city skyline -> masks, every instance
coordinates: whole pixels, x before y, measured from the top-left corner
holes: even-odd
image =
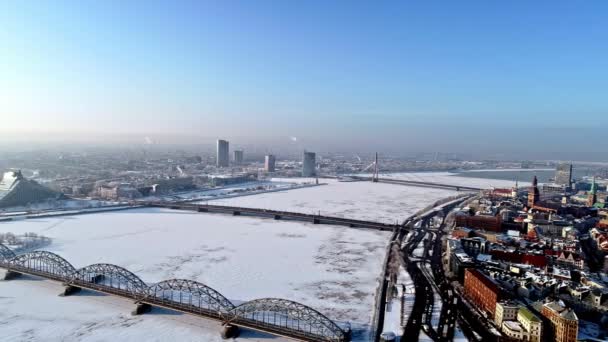
[[[314,2],[287,5],[276,1],[247,4],[200,2],[111,3],[79,3],[66,1],[52,4],[14,2],[3,4],[0,16],[1,79],[3,124],[0,128],[1,142],[87,141],[93,143],[130,142],[148,137],[162,143],[197,143],[199,138],[241,137],[251,143],[284,141],[288,136],[298,137],[314,150],[386,150],[412,152],[445,151],[538,158],[606,160],[590,150],[601,143],[607,119],[602,90],[607,88],[606,48],[601,42],[608,32],[608,26],[601,16],[607,5],[599,1],[582,4],[546,2],[491,5],[478,1],[454,4],[388,3],[384,5]]]

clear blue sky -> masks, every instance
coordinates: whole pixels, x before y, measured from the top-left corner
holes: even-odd
[[[604,144],[608,121],[608,1],[394,1],[5,1],[0,4],[0,131],[5,135],[38,136],[42,133],[112,137],[118,134],[221,136],[255,140],[275,136],[298,136],[316,146],[364,146],[435,150],[488,149],[487,139],[502,138],[496,146],[506,153],[529,148],[529,136],[536,140],[534,149],[573,158],[589,145]]]

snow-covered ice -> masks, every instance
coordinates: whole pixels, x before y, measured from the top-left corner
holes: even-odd
[[[322,215],[343,217],[387,223],[401,222],[418,211],[438,200],[457,194],[457,192],[448,190],[416,187],[379,183],[365,182],[341,182],[331,179],[323,179],[319,180],[326,185],[295,190],[275,192],[242,197],[209,201],[212,204],[269,209]]]
[[[0,232],[12,232],[18,234],[33,232],[52,238],[53,243],[44,249],[62,255],[77,268],[96,263],[111,263],[127,268],[149,283],[174,278],[182,278],[200,281],[216,289],[236,304],[257,298],[274,297],[295,300],[318,310],[337,321],[351,323],[356,336],[366,336],[371,318],[375,291],[390,233],[377,231],[285,221],[151,208],[103,213],[0,223]],[[5,293],[7,283],[0,283],[0,293]]]
[[[466,177],[461,176],[457,173],[443,172],[405,172],[401,173],[392,173],[380,174],[379,177],[384,178],[404,180],[445,184],[457,186],[469,186],[483,189],[496,188],[510,188],[514,186],[514,181],[495,179],[484,178]],[[520,181],[518,185],[522,186],[529,185],[529,182]]]
[[[299,188],[315,186],[314,182],[290,182],[288,178],[279,181],[267,180],[255,181],[242,183],[214,188],[189,191],[179,193],[153,196],[149,196],[139,199],[141,201],[193,201],[199,200],[204,201],[213,199],[245,196],[262,193],[286,190],[294,190]]]
[[[60,283],[28,277],[23,277],[18,280],[0,282],[0,341],[158,341],[201,341],[218,342],[223,341],[220,336],[220,323],[162,309],[155,309],[149,314],[142,316],[131,316],[130,312],[135,308],[131,300],[87,291],[68,297],[57,296],[63,289]],[[271,339],[278,342],[287,341],[286,339],[274,338],[268,335],[246,331],[238,340],[254,341],[259,342]]]
[[[52,244],[44,248],[64,257],[78,267],[101,262],[117,264],[132,271],[149,283],[172,278],[185,278],[199,281],[213,287],[235,303],[263,297],[276,297],[294,300],[310,306],[339,322],[351,322],[355,333],[354,340],[366,340],[372,313],[374,297],[390,233],[306,223],[147,208],[113,212],[0,222],[0,232],[26,233],[33,232],[52,238]],[[132,303],[116,297],[84,294],[68,298],[59,298],[60,285],[47,281],[21,279],[8,282],[0,282],[0,296],[2,331],[10,332],[10,340],[96,340],[140,340],[217,341],[219,328],[215,323],[199,318],[156,310],[157,314],[131,318]],[[323,179],[324,185],[213,201],[213,203],[321,214],[393,223],[404,219],[439,199],[454,195],[454,191],[365,182],[341,182]],[[412,308],[413,294],[406,295],[406,316]],[[289,179],[293,183],[311,183],[310,179]]]

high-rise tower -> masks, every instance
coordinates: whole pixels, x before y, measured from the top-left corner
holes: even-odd
[[[234,163],[235,165],[239,165],[243,164],[244,155],[244,151],[242,150],[234,150]]]
[[[225,140],[217,140],[217,166],[220,167],[228,167],[229,165],[229,142]]]
[[[307,152],[305,151],[303,155],[302,170],[302,177],[314,177],[315,175],[316,154],[313,152]]]
[[[276,160],[274,155],[270,155],[270,154],[265,156],[265,171],[268,172],[275,172],[275,162]]]

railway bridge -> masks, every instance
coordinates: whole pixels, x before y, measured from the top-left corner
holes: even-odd
[[[69,262],[57,254],[46,251],[36,251],[17,255],[9,248],[0,243],[0,267],[6,270],[4,279],[8,280],[16,278],[23,274],[44,278],[60,282],[66,286],[62,295],[67,296],[85,289],[118,296],[134,300],[137,306],[133,314],[141,314],[150,310],[153,306],[160,307],[221,322],[223,326],[223,336],[227,338],[237,336],[239,327],[258,331],[301,341],[317,342],[321,341],[336,342],[346,342],[351,340],[350,327],[342,327],[321,313],[303,304],[288,300],[275,298],[265,298],[248,301],[237,306],[213,288],[196,281],[183,279],[171,279],[149,285],[132,272],[116,265],[99,263],[77,269]]]

